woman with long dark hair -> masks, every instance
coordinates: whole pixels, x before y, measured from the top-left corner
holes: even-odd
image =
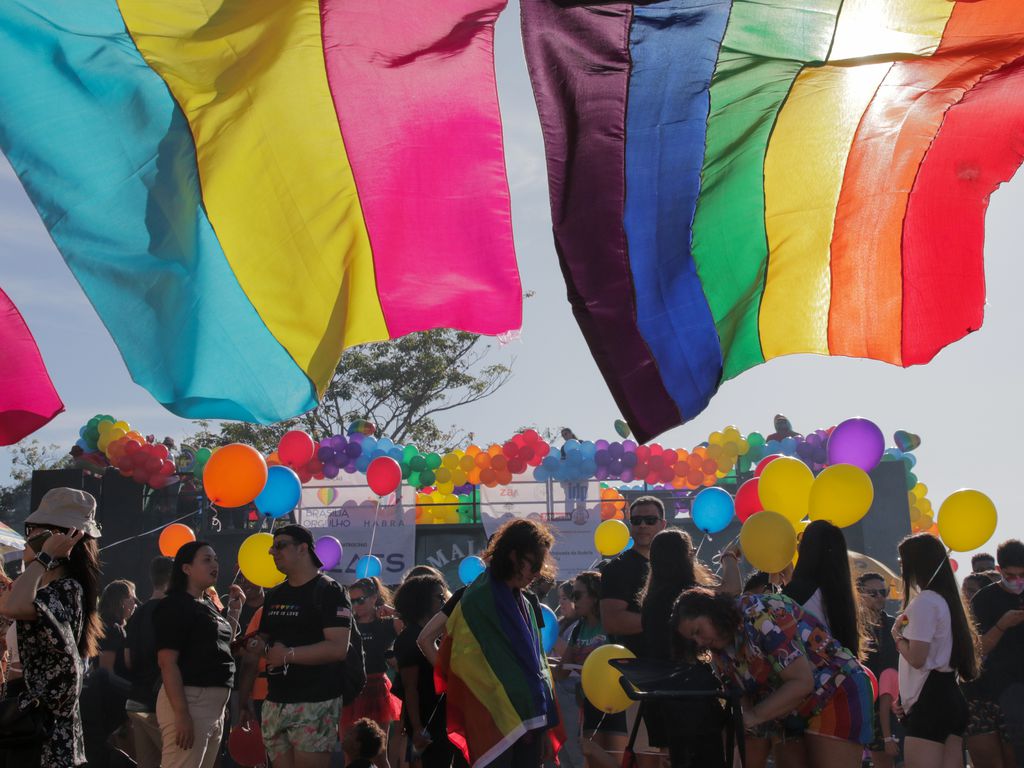
[[[193,541],[183,545],[176,554],[167,592],[154,612],[154,624],[162,686],[157,697],[156,713],[162,736],[162,767],[167,768],[213,768],[223,731],[223,716],[235,674],[235,664],[230,645],[235,634],[244,594],[239,584],[232,584],[227,619],[222,615],[208,595],[208,589],[216,584],[219,571],[217,556],[208,541]]]
[[[40,746],[6,751],[7,765],[43,765],[49,768],[70,768],[86,763],[79,704],[85,670],[84,659],[95,655],[101,631],[96,607],[99,595],[98,526],[95,522],[96,499],[83,491],[67,488],[50,489],[24,523],[27,542],[23,555],[26,570],[0,598],[0,614],[17,620],[17,642],[24,678],[23,706],[34,698],[52,719],[52,731]]]
[[[958,586],[945,548],[936,537],[924,533],[905,538],[899,545],[904,592],[904,611],[894,624],[893,632],[899,657],[900,696],[906,734],[904,753],[906,768],[938,767],[951,768],[962,765],[962,742],[968,719],[967,703],[957,683],[957,675],[965,682],[974,679],[978,674],[977,636],[964,608]]]
[[[407,578],[399,588],[395,596],[395,609],[405,626],[394,642],[394,652],[399,672],[401,698],[404,704],[403,711],[404,725],[412,746],[413,755],[412,764],[420,768],[449,768],[457,752],[447,737],[445,708],[435,690],[433,666],[417,645],[416,640],[427,621],[439,611],[447,598],[446,584],[439,576],[421,575]]]
[[[116,666],[118,674],[123,674],[123,653],[125,638],[125,627],[137,604],[135,585],[131,581],[119,579],[107,584],[101,595],[98,608],[103,627],[104,640],[100,643],[98,662],[101,669],[114,673]]]
[[[810,523],[802,534],[798,551],[798,559],[791,578],[782,593],[793,599],[822,622],[828,629],[831,635],[858,658],[863,656],[865,631],[850,570],[847,546],[842,530],[833,524],[822,519]]]
[[[700,651],[709,651],[722,682],[744,693],[743,719],[747,729],[774,722],[805,731],[800,755],[814,768],[859,768],[864,747],[873,740],[873,697],[870,679],[856,658],[833,637],[819,619],[786,596],[745,594],[737,598],[696,587],[681,594],[675,606],[672,623],[681,640],[690,642]]]
[[[699,586],[734,595],[739,593],[741,585],[737,553],[725,550],[720,556],[723,570],[723,580],[717,580],[699,560],[689,534],[677,528],[668,528],[655,535],[651,543],[647,581],[639,597],[642,624],[649,656],[655,659],[697,663],[692,653],[682,654],[674,652],[672,614],[676,600],[685,590]],[[715,731],[721,723],[721,709],[716,702],[704,701],[683,706],[672,704],[650,708],[645,716],[649,745],[663,750],[670,746],[673,729],[685,728],[685,737],[673,740],[680,746],[699,751],[688,758],[678,756],[680,760],[710,767],[724,762],[720,741],[707,731]]]

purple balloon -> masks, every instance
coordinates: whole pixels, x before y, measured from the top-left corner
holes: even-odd
[[[341,544],[336,538],[329,536],[324,536],[316,540],[314,550],[317,556],[322,563],[322,570],[330,570],[336,567],[340,561],[342,556],[343,548]]]
[[[625,467],[621,472],[620,479],[624,482],[632,482],[635,476],[632,468]]]
[[[611,459],[618,459],[622,457],[624,453],[623,444],[616,442],[609,444],[608,450],[608,454]]]
[[[846,420],[837,426],[828,440],[827,452],[829,464],[833,465],[842,463],[854,465],[868,472],[878,464],[885,450],[885,438],[880,428],[868,419],[856,418]]]
[[[362,452],[362,445],[358,442],[350,442],[345,449],[347,456],[352,459],[358,458]]]
[[[625,440],[622,444],[624,451],[630,453],[635,452],[637,447],[637,443],[632,440]]]
[[[598,439],[600,440],[595,441],[594,445],[597,450],[607,450],[609,446],[609,441],[602,439]]]
[[[339,467],[333,464],[323,464],[323,473],[325,477],[329,479],[333,479],[337,477],[340,471]]]
[[[325,446],[322,444],[317,453],[318,458],[323,463],[328,463],[332,460],[335,453],[333,448],[329,446]]]

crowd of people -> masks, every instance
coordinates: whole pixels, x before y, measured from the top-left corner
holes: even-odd
[[[310,530],[291,524],[275,529],[270,554],[286,581],[267,591],[239,577],[222,596],[215,589],[221,572],[218,554],[208,542],[194,541],[151,563],[149,600],[141,604],[131,581],[115,580],[102,589],[94,499],[80,490],[54,489],[27,519],[24,570],[0,589],[4,693],[0,702],[0,766],[44,765],[50,768],[114,764],[207,768],[233,765],[233,737],[256,731],[274,768],[348,766],[439,768],[481,764],[512,768],[559,764],[571,768],[619,766],[723,766],[729,761],[725,696],[741,702],[746,766],[859,767],[867,757],[877,768],[962,766],[965,748],[977,768],[1012,768],[1024,757],[1024,544],[1013,539],[1000,544],[995,556],[977,555],[961,589],[944,546],[928,533],[909,536],[899,546],[903,595],[898,616],[886,612],[893,584],[882,573],[861,573],[854,581],[842,530],[825,521],[811,522],[802,533],[795,564],[780,574],[755,574],[742,582],[739,550],[729,545],[713,559],[715,574],[701,563],[689,534],[669,525],[660,499],[641,496],[629,506],[633,547],[549,591],[555,574],[550,531],[534,520],[510,520],[487,542],[485,574],[452,593],[440,571],[416,565],[393,590],[376,578],[360,579],[346,589],[322,572]],[[585,696],[580,674],[590,654],[607,643],[619,643],[638,658],[684,667],[722,693],[619,712],[602,711]],[[558,641],[549,653],[543,651],[544,598],[559,608]]]

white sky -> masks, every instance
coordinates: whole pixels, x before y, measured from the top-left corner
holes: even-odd
[[[986,261],[988,301],[984,328],[944,351],[929,366],[903,370],[872,361],[798,356],[771,361],[724,385],[707,410],[695,420],[658,438],[664,446],[691,449],[712,431],[733,423],[742,431],[770,432],[774,413],[787,413],[797,431],[806,432],[857,415],[873,419],[889,437],[899,428],[922,435],[916,471],[936,508],[949,493],[961,487],[975,487],[991,495],[1001,515],[996,538],[1024,537],[1024,522],[1019,511],[1024,493],[1015,481],[1016,450],[1024,450],[1024,415],[1018,398],[1023,368],[1015,327],[1024,268],[1018,262],[1024,185],[1019,178],[994,194],[987,219]],[[515,359],[513,380],[493,398],[454,413],[463,428],[476,433],[478,442],[502,441],[521,425],[571,426],[582,439],[614,438],[613,422],[619,415],[572,317],[553,247],[541,135],[519,36],[518,3],[513,0],[498,23],[497,70],[513,205],[514,231],[524,289],[536,294],[526,302],[522,340],[495,351],[494,360]],[[67,411],[35,435],[41,440],[71,446],[82,423],[103,411],[127,420],[144,433],[180,436],[193,430],[191,424],[168,413],[130,379],[115,346],[61,258],[5,159],[0,161],[0,284],[19,307],[37,340]],[[0,448],[0,483],[7,480],[10,466],[9,452]]]

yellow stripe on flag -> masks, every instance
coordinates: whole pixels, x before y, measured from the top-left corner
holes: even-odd
[[[830,243],[848,155],[861,118],[894,60],[930,55],[937,48],[954,4],[946,0],[845,0],[839,19],[835,40],[826,66],[805,69],[798,77],[777,120],[765,160],[766,224],[770,254],[759,322],[764,359],[802,352],[828,354],[828,322],[831,297]]]
[[[272,333],[322,391],[332,374],[343,347],[389,338],[377,293],[372,254],[354,181],[327,82],[317,0],[281,0],[272,4],[233,0],[119,0],[119,4],[128,29],[147,63],[163,78],[188,119],[195,139],[203,199],[211,222],[239,283]]]

